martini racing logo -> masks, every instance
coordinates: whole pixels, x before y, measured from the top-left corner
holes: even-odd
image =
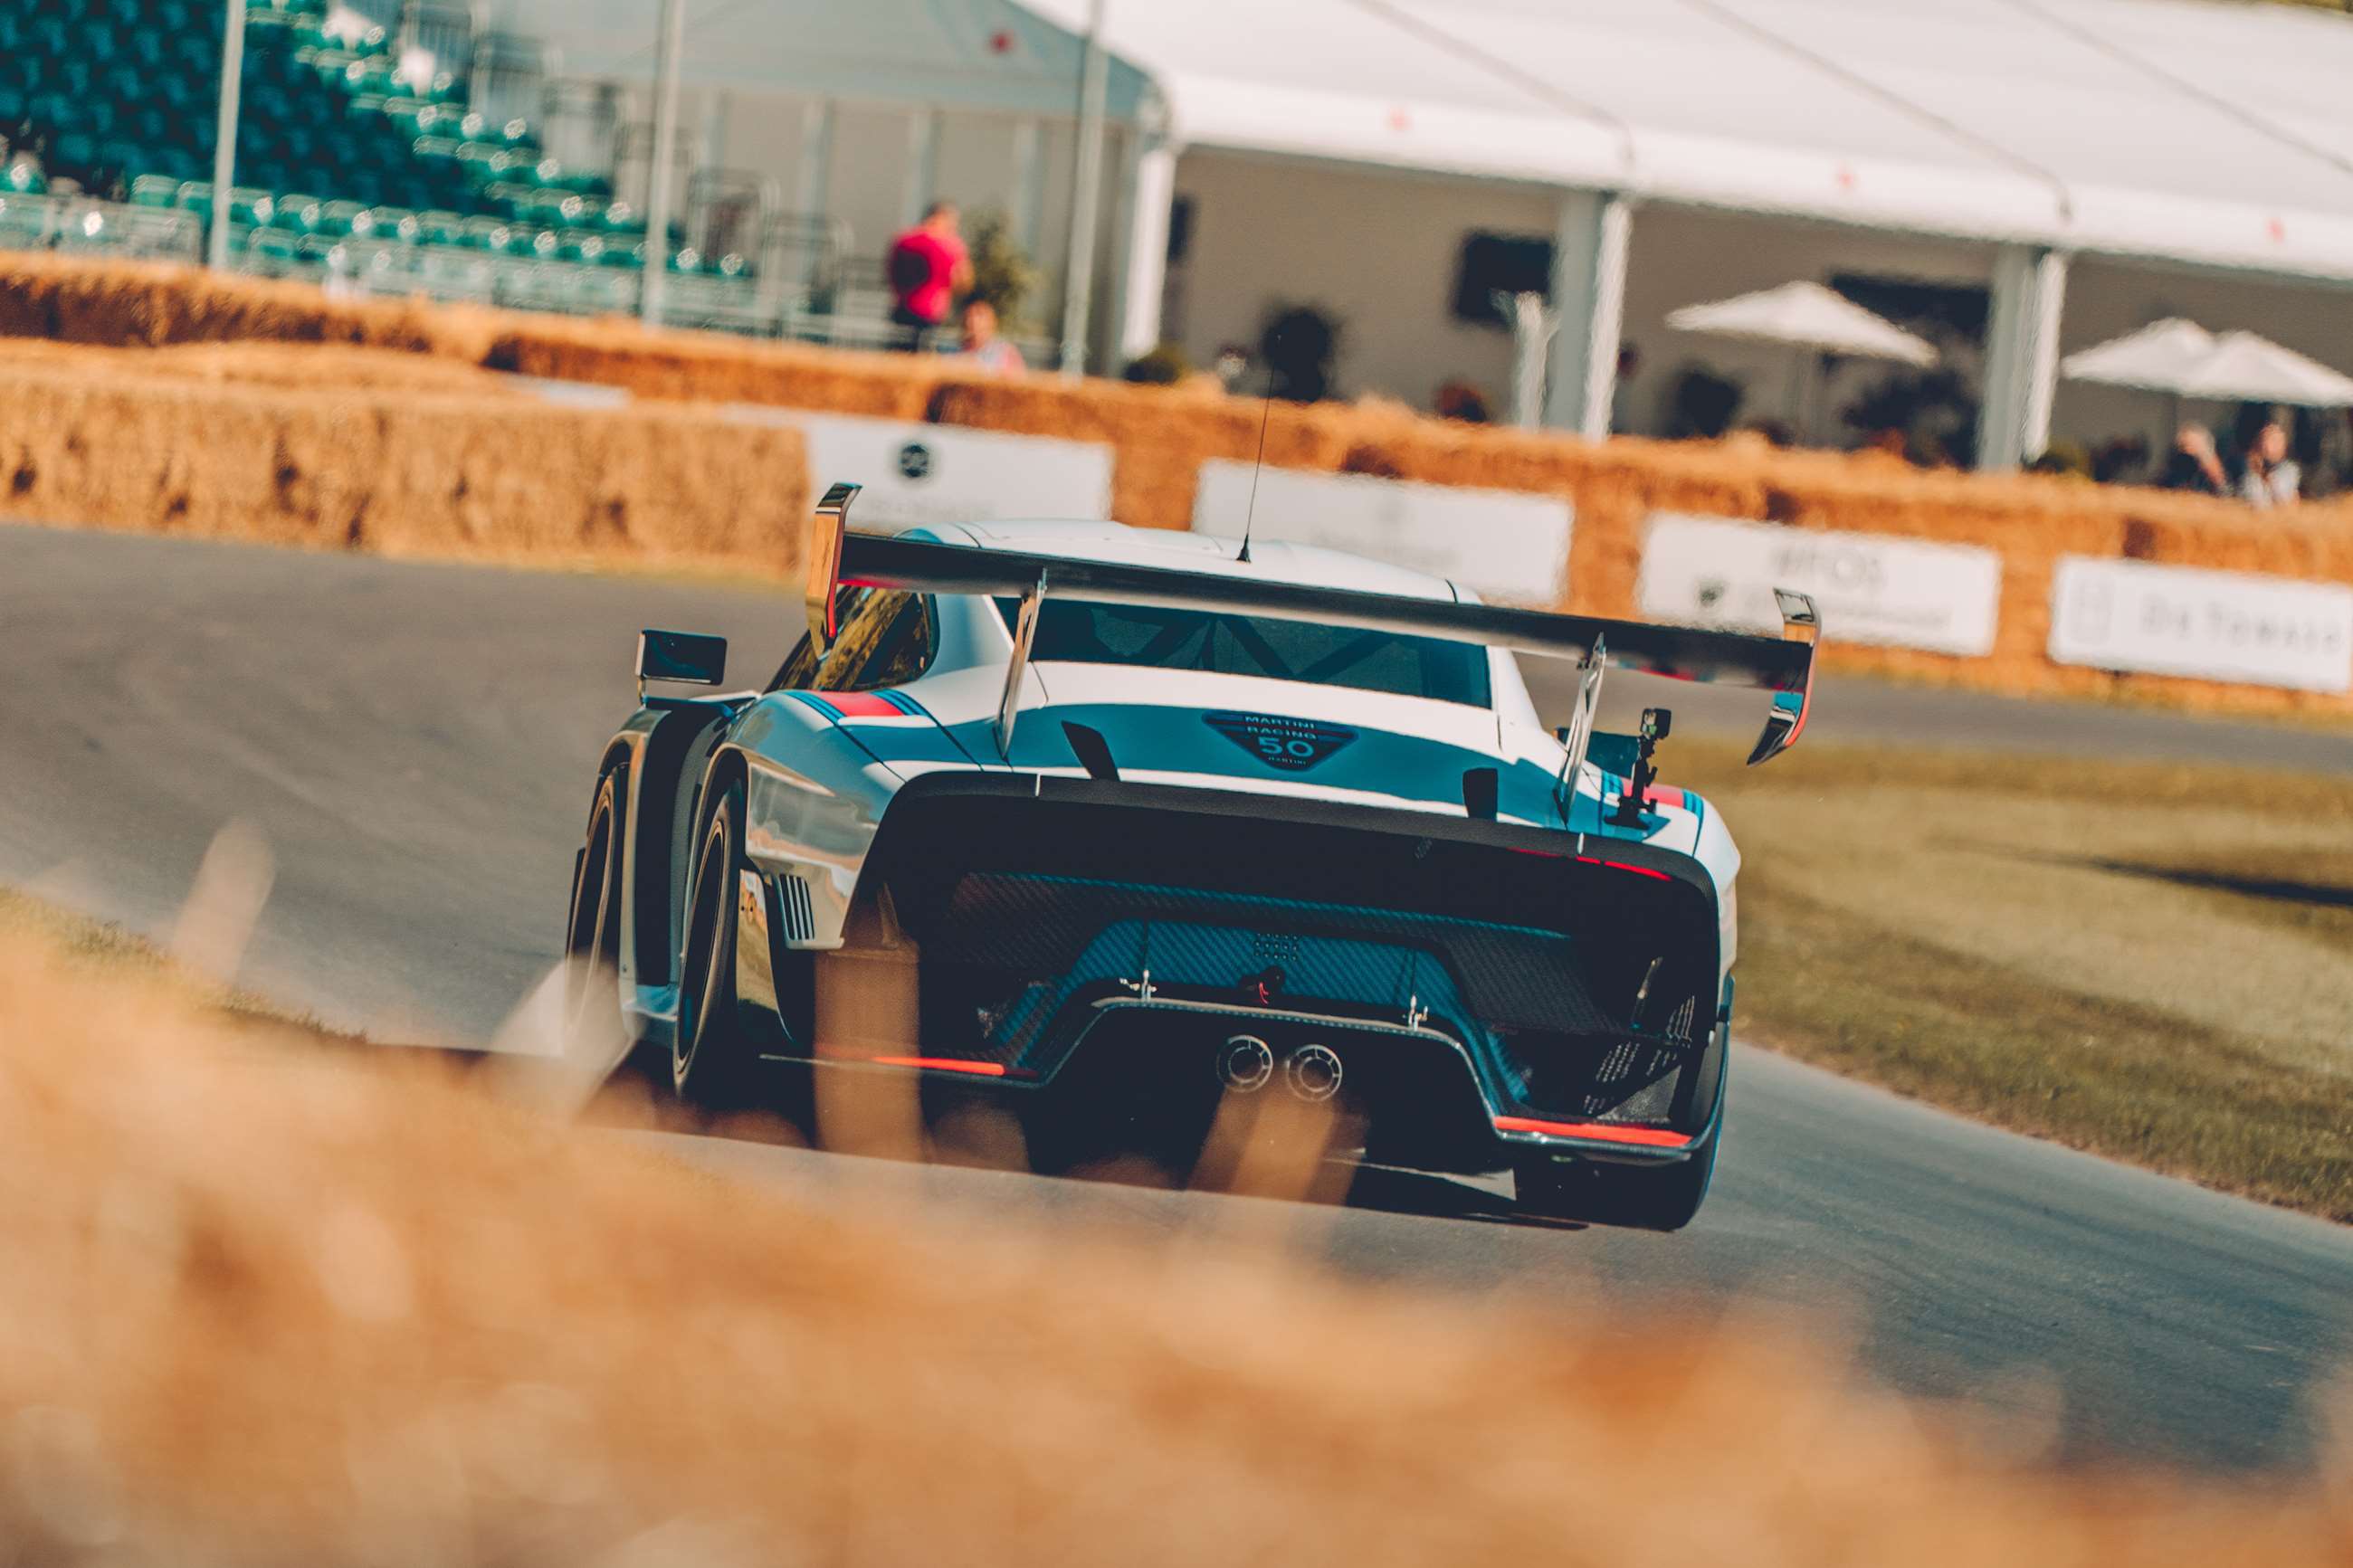
[[[1356,730],[1302,719],[1215,710],[1205,715],[1206,723],[1272,768],[1282,771],[1304,771],[1318,764],[1356,738]]]

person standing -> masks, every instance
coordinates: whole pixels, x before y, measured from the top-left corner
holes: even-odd
[[[955,297],[970,286],[973,272],[967,249],[960,235],[960,216],[954,203],[937,200],[928,209],[920,223],[896,238],[886,257],[886,272],[894,300],[891,320],[906,333],[902,346],[912,351],[920,345],[923,332],[947,324]]]
[[[2287,433],[2282,425],[2275,421],[2262,426],[2249,444],[2239,488],[2240,498],[2260,509],[2293,505],[2300,500],[2300,467],[2291,458]]]

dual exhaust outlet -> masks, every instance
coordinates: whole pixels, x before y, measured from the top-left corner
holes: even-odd
[[[1340,1057],[1329,1047],[1316,1043],[1301,1044],[1282,1054],[1280,1058],[1266,1041],[1253,1035],[1237,1034],[1225,1040],[1215,1059],[1219,1082],[1230,1092],[1250,1094],[1263,1089],[1273,1080],[1279,1064],[1286,1089],[1295,1099],[1313,1103],[1330,1100],[1340,1089],[1345,1073]]]

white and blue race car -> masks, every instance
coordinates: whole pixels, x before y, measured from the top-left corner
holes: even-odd
[[[763,690],[704,698],[646,696],[646,681],[722,682],[723,641],[650,630],[639,640],[640,705],[605,751],[576,871],[567,933],[576,983],[576,1009],[618,1008],[623,1036],[697,1103],[786,1106],[821,1074],[911,1074],[925,1106],[990,1095],[1024,1118],[1038,1151],[1140,1147],[1182,1157],[1231,1096],[1288,1096],[1345,1109],[1368,1159],[1443,1172],[1513,1171],[1520,1205],[1545,1215],[1672,1230],[1692,1219],[1708,1189],[1725,1112],[1739,857],[1724,820],[1697,795],[1657,784],[1651,753],[1671,716],[1649,712],[1638,736],[1596,734],[1594,708],[1607,667],[1757,685],[1776,694],[1752,763],[1786,750],[1804,731],[1818,624],[1809,601],[1784,595],[1781,638],[1489,607],[1444,581],[1332,552],[1092,523],[937,525],[888,536],[848,530],[854,486],[833,487],[805,542],[809,632]],[[1583,669],[1572,723],[1548,732],[1524,686],[1515,654],[1569,658]]]

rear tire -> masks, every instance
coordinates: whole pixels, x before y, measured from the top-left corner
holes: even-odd
[[[622,1056],[622,1022],[617,988],[619,945],[619,893],[625,775],[617,771],[603,775],[594,798],[583,847],[576,866],[567,919],[562,1046],[568,1059],[582,1063],[593,1057],[607,1058],[601,1064],[609,1069]]]
[[[745,863],[742,847],[745,789],[740,780],[724,787],[706,809],[689,892],[687,937],[680,970],[680,1005],[671,1066],[673,1085],[681,1100],[713,1111],[743,1109],[753,1100],[756,1062],[738,1015],[735,963],[738,926],[737,897]]]
[[[1637,1166],[1585,1162],[1559,1163],[1544,1156],[1523,1160],[1514,1169],[1515,1206],[1522,1211],[1552,1218],[1589,1224],[1670,1232],[1683,1228],[1696,1215],[1711,1184],[1718,1140],[1713,1137],[1685,1161],[1668,1166]]]

